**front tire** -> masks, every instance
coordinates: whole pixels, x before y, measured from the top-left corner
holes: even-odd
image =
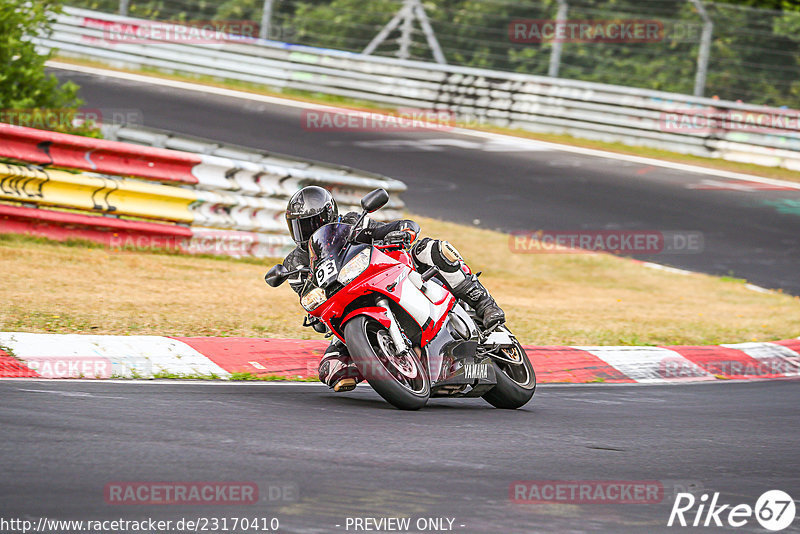
[[[357,316],[346,324],[344,330],[345,341],[351,358],[361,374],[379,395],[398,409],[407,410],[418,410],[426,404],[430,395],[430,380],[427,371],[413,351],[402,355],[395,355],[388,330],[376,320],[363,316]]]
[[[523,359],[519,365],[496,360],[491,361],[495,369],[497,385],[482,397],[495,408],[506,409],[517,409],[528,403],[535,393],[536,381],[535,371],[526,353],[520,344],[515,341],[513,349]]]

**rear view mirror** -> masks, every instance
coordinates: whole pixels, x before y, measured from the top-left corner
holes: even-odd
[[[386,204],[389,200],[389,196],[385,189],[380,188],[372,191],[363,197],[361,201],[361,205],[364,210],[369,213],[375,212]]]
[[[277,264],[269,270],[265,276],[265,280],[268,285],[272,287],[277,287],[281,285],[288,279],[290,275],[290,271],[282,264]]]

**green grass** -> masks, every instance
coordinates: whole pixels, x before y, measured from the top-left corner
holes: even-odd
[[[187,380],[219,380],[222,378],[218,375],[213,373],[207,374],[178,374],[170,372],[161,371],[152,374],[152,379],[164,379]]]
[[[231,373],[230,380],[233,381],[280,381],[303,382],[319,382],[318,377],[305,378],[298,376],[288,376],[271,374],[263,375],[258,375],[248,372],[237,372]]]

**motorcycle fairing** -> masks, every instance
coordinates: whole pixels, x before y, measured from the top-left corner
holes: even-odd
[[[339,298],[331,298],[334,293],[328,295],[328,300],[310,314],[322,318],[331,331],[344,342],[343,332],[344,324],[357,314],[345,314],[347,308],[341,302],[350,303],[363,296],[377,293],[387,297],[410,315],[420,330],[420,343],[424,346],[432,339],[455,304],[456,299],[443,288],[436,292],[438,303],[435,303],[412,282],[409,277],[411,270],[407,263],[394,258],[375,247],[372,251],[370,263],[366,270],[348,285],[334,292]],[[398,252],[398,255],[405,255],[405,252]]]
[[[477,356],[478,336],[474,323],[463,308],[457,304],[446,317],[444,323],[438,333],[424,348],[428,361],[431,382],[433,386],[431,392],[432,396],[482,396],[497,384],[495,371],[490,358]],[[460,332],[455,322],[460,321],[468,327],[469,332]],[[467,370],[473,371],[477,368],[469,366],[477,366],[482,372],[475,376],[467,376]]]
[[[369,307],[365,308],[360,308],[353,311],[343,318],[340,324],[344,325],[352,319],[358,316],[362,315],[370,317],[376,320],[388,329],[391,325],[391,321],[385,309],[380,307]]]

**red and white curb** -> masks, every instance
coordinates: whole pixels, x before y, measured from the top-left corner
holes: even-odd
[[[0,378],[41,378],[209,378],[230,379],[239,373],[252,378],[273,375],[297,378],[315,378],[318,363],[327,345],[323,341],[309,340],[230,338],[179,338],[156,336],[115,336],[0,333]],[[710,346],[671,346],[667,347],[613,346],[578,347],[562,346],[525,346],[534,365],[539,383],[656,383],[709,381],[729,379],[774,379],[800,376],[800,338],[781,341]]]

